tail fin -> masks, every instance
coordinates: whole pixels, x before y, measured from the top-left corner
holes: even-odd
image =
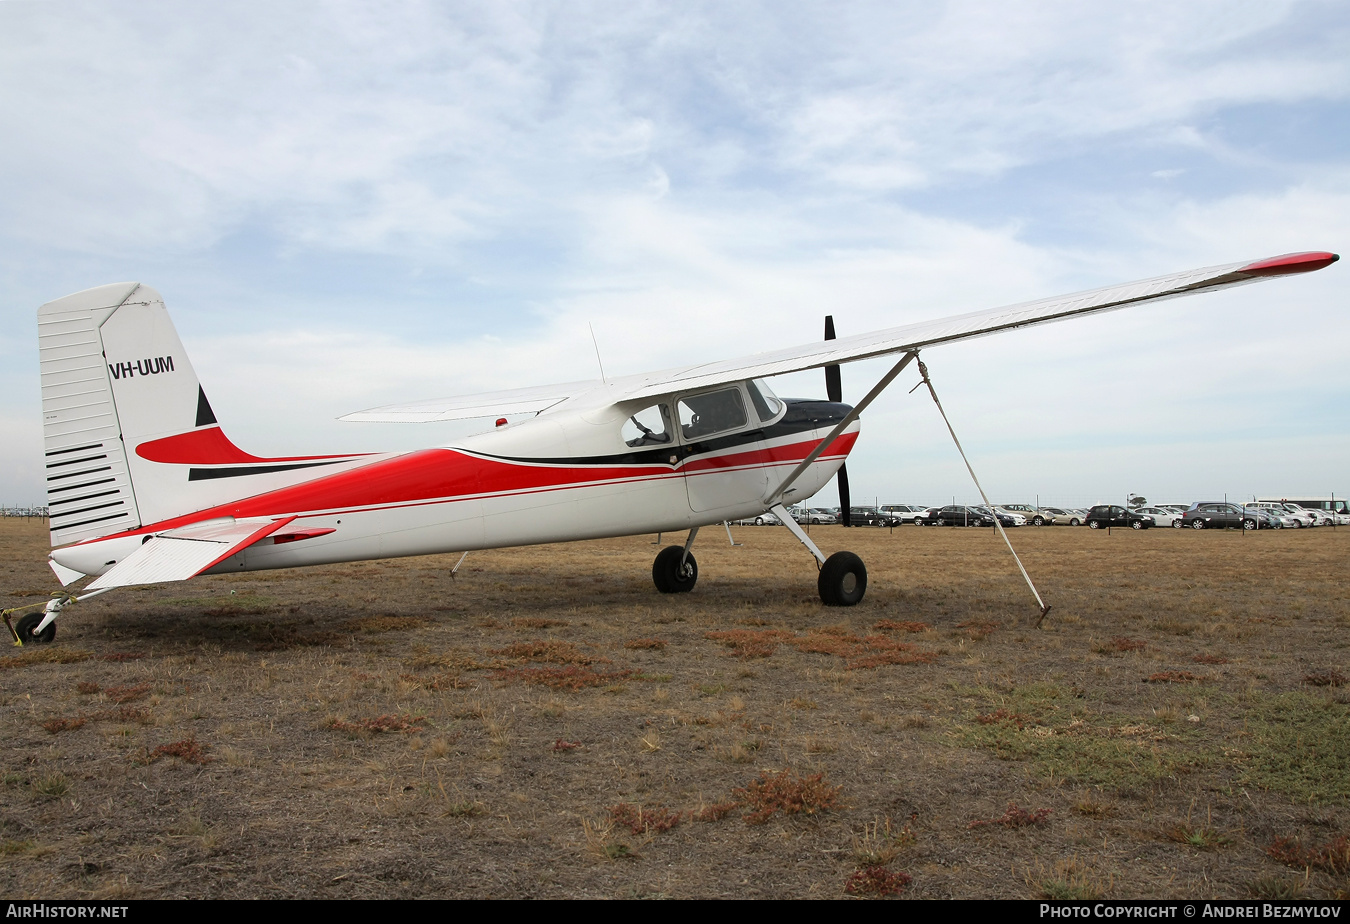
[[[90,289],[43,305],[38,312],[44,442],[52,544],[59,545],[135,528],[164,517],[164,497],[146,488],[133,450],[140,442],[165,434],[185,431],[213,416],[161,298],[155,290],[137,283],[120,283]]]
[[[38,311],[44,435],[51,538],[54,547],[146,526],[316,476],[315,467],[329,471],[362,461],[355,455],[261,459],[238,450],[222,432],[158,292],[138,283],[120,283],[90,289],[44,304]]]

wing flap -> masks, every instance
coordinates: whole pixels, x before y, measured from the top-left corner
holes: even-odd
[[[86,587],[84,591],[186,580],[203,572],[292,522],[295,516],[275,520],[263,518],[209,522],[168,531],[153,536],[136,550]]]

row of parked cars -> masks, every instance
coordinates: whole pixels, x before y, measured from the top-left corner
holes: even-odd
[[[1223,528],[1261,529],[1306,528],[1328,525],[1350,525],[1350,512],[1344,500],[1312,499],[1297,501],[1267,499],[1244,503],[1199,501],[1189,505],[1128,506],[1107,504],[1084,508],[1035,507],[1023,504],[997,505],[991,508],[980,505],[950,505],[934,507],[900,504],[850,508],[850,523],[854,526],[894,527],[912,523],[921,526],[943,526],[992,527],[996,520],[1004,527],[1063,525],[1094,528],[1125,527],[1136,529],[1160,527],[1204,529]],[[788,511],[802,525],[832,525],[841,522],[840,509],[797,506]],[[780,521],[770,512],[742,522],[774,526]]]
[[[1266,528],[1274,529],[1350,525],[1350,512],[1343,506],[1309,506],[1289,501],[1258,501],[1239,504],[1217,501],[1197,502],[1185,508],[1179,505],[1127,508],[1112,505],[1092,508],[1086,524],[1092,527],[1127,525],[1136,528],[1147,528],[1151,526],[1169,526],[1179,529],[1240,528],[1250,530]]]

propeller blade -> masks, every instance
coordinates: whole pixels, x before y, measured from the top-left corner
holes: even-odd
[[[841,516],[841,522],[846,528],[851,525],[849,483],[845,465],[841,465],[837,475]]]
[[[827,400],[836,403],[842,402],[842,386],[840,369],[839,364],[824,367],[827,395]],[[832,316],[827,315],[825,319],[825,329],[824,340],[830,340],[837,339]]]
[[[845,465],[841,465],[837,475],[840,504],[840,521],[845,528],[851,526],[849,484]],[[839,364],[824,367],[827,395],[829,402],[842,403],[842,382]],[[825,320],[824,340],[836,340],[836,335],[832,315],[826,315]]]

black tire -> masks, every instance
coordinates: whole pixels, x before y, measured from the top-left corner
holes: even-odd
[[[1256,530],[1258,527],[1258,522],[1252,519],[1244,519],[1243,524],[1243,530]]]
[[[32,613],[21,617],[15,625],[16,632],[24,645],[33,644],[45,644],[50,643],[54,640],[56,633],[56,624],[53,620],[40,634],[35,634],[35,630],[44,617],[45,613]]]
[[[756,526],[762,526],[765,522],[763,517],[756,517],[754,521]]]
[[[1197,518],[1190,524],[1192,528],[1197,530],[1201,530],[1205,528],[1205,522],[1201,519]]]
[[[1146,524],[1142,521],[1136,520],[1131,523],[1131,528],[1137,530],[1141,530],[1146,528]]]
[[[821,567],[818,580],[818,589],[821,600],[827,606],[852,606],[861,601],[865,593],[867,584],[867,575],[865,567],[860,557],[852,552],[842,551],[831,555]]]
[[[1099,529],[1101,524],[1097,521],[1088,521],[1088,527],[1091,529]]]
[[[1043,517],[1038,515],[1033,518],[1032,523],[1035,526],[1039,527],[1045,525],[1045,521]]]
[[[1071,518],[1069,525],[1075,527],[1081,525],[1079,520],[1076,518]]]
[[[1179,518],[1173,520],[1172,527],[1176,529],[1181,529],[1184,525],[1183,521]]]
[[[698,574],[697,563],[692,553],[685,556],[683,546],[670,546],[663,549],[657,556],[653,565],[652,575],[655,586],[661,593],[685,593],[691,591],[696,583]],[[685,562],[681,569],[682,557]]]

